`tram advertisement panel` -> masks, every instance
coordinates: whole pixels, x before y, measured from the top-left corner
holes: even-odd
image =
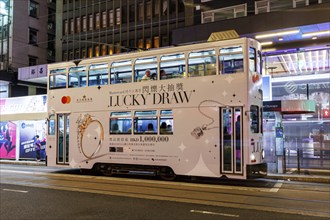
[[[20,159],[26,159],[35,158],[35,151],[34,147],[35,137],[37,135],[39,135],[42,143],[42,148],[41,157],[44,158],[45,140],[45,123],[42,119],[42,121],[20,121],[20,150],[19,155]]]
[[[16,124],[12,122],[0,122],[0,158],[5,159],[15,159],[16,155]]]

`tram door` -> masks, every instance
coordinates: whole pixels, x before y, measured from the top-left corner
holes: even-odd
[[[56,139],[57,145],[56,144],[57,158],[57,164],[69,164],[69,133],[69,114],[57,114],[57,135]]]
[[[221,173],[235,174],[242,175],[243,173],[243,146],[242,148],[243,138],[242,131],[243,131],[241,115],[242,115],[242,107],[229,107],[225,108],[220,108],[220,134],[221,140],[220,138],[221,148]]]

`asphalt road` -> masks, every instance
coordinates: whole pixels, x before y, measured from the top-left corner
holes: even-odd
[[[83,219],[142,219],[147,220],[164,219],[168,220],[195,219],[255,219],[261,219],[265,220],[272,219],[328,219],[330,212],[329,184],[323,184],[275,181],[221,181],[209,179],[204,179],[192,181],[185,179],[180,179],[174,182],[165,182],[156,178],[134,177],[103,177],[88,175],[82,175],[76,170],[61,170],[43,167],[9,166],[0,165],[0,219]]]

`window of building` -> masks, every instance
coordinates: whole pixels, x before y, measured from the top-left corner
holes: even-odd
[[[129,21],[131,22],[135,21],[135,5],[133,4],[129,6]]]
[[[154,0],[154,13],[155,15],[159,15],[160,7],[160,0],[156,0],[155,2]]]
[[[82,18],[82,31],[85,32],[87,31],[87,18],[88,17],[84,16]]]
[[[33,28],[29,28],[29,44],[36,45],[37,45],[38,37],[38,30],[37,30]]]
[[[269,0],[262,0],[260,1],[255,1],[255,14],[265,13],[270,12],[270,4]]]
[[[95,16],[95,27],[96,29],[100,29],[100,13],[96,13]]]
[[[142,21],[144,20],[144,7],[143,3],[139,3],[138,10],[138,17],[139,19],[137,20]]]
[[[93,48],[92,47],[88,47],[88,57],[91,58],[93,57]]]
[[[63,27],[64,25],[63,34],[66,35],[68,34],[69,27],[68,29],[68,20],[64,20],[64,22]]]
[[[110,115],[110,134],[131,134],[132,132],[132,119],[131,112],[127,112],[129,111],[125,112],[112,112]]]
[[[114,54],[113,45],[109,45],[109,53],[107,54],[112,55]]]
[[[107,45],[102,45],[101,50],[101,55],[103,56],[107,55]]]
[[[74,19],[70,19],[70,34],[73,34],[74,32]]]
[[[143,49],[144,49],[144,40],[143,39],[139,39],[138,42],[138,48]]]
[[[153,110],[149,110],[151,111],[136,111],[134,115],[134,134],[157,134],[158,124],[157,115],[157,111]]]
[[[89,21],[89,25],[88,28],[89,26],[88,30],[91,31],[93,30],[94,21],[93,18],[93,14],[89,14],[89,18],[88,23]]]
[[[74,54],[73,50],[70,50],[69,53],[69,57],[68,58],[69,60],[73,60],[74,58]]]
[[[77,17],[76,20],[76,32],[79,33],[80,33],[81,29],[80,17]]]
[[[106,28],[107,26],[107,18],[106,11],[103,11],[102,14],[102,28]]]
[[[113,10],[109,10],[109,26],[112,27],[114,26],[114,11]]]
[[[36,18],[38,17],[39,5],[37,2],[30,0],[29,5],[29,16]]]
[[[96,45],[94,49],[95,51],[95,57],[99,57],[100,53],[100,49],[98,45],[97,46]]]
[[[87,58],[86,50],[84,47],[81,52],[81,58]]]
[[[86,87],[87,76],[86,75],[86,67],[84,66],[79,66],[77,67],[72,67],[69,69],[68,78],[68,86],[71,87]]]
[[[168,7],[168,0],[162,0],[162,15],[167,15]]]
[[[149,39],[146,39],[146,49],[150,49],[152,46],[152,44],[151,39],[147,38]]]
[[[68,61],[68,55],[67,51],[64,51],[62,55],[62,60],[64,61]]]
[[[152,8],[151,1],[147,1],[149,2],[146,2],[146,17],[147,19],[151,19],[152,13]]]
[[[223,20],[236,18],[240,17],[247,16],[247,4],[240,4],[242,5],[237,5],[229,7],[212,10],[208,11],[202,12],[202,23],[206,23],[211,22]]]
[[[78,48],[75,52],[75,59],[79,59],[80,57],[80,50]]]
[[[29,66],[36,66],[37,64],[37,57],[33,56],[29,56]]]
[[[121,23],[121,8],[117,8],[116,11],[116,25],[120,25]]]
[[[154,43],[153,41],[154,47],[155,48],[159,48],[160,46],[159,42],[160,44],[159,37],[160,36],[155,36],[154,39]]]

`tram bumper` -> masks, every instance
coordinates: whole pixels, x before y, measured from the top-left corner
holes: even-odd
[[[261,163],[257,164],[253,164],[247,165],[247,178],[256,178],[265,177],[267,174],[267,163]]]

